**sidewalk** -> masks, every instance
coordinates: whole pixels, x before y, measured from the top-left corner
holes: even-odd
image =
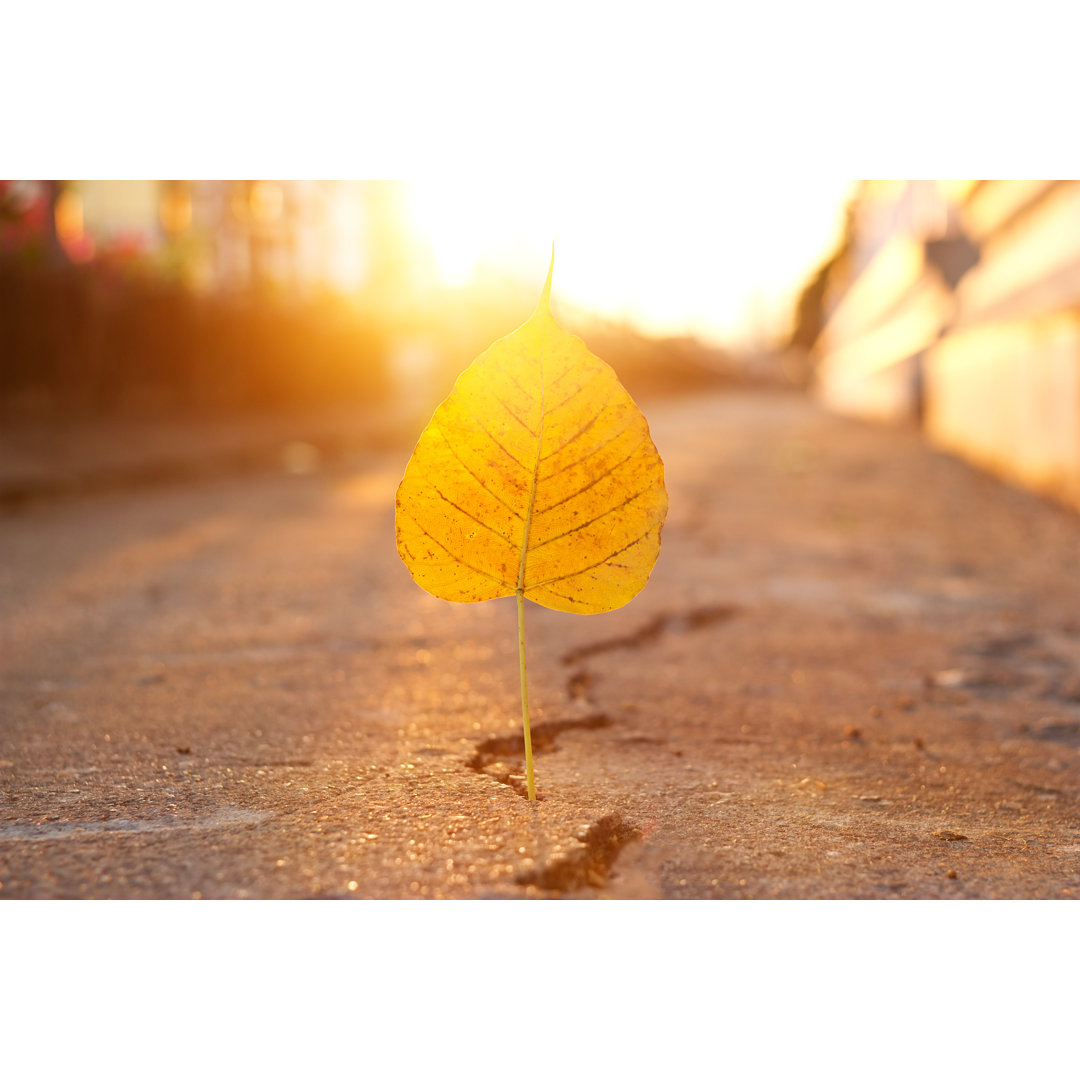
[[[191,474],[172,484],[99,487],[21,502],[0,519],[0,897],[331,897],[864,898],[1080,897],[1080,580],[1076,572],[1080,517],[927,450],[916,434],[831,417],[798,396],[752,392],[643,404],[667,470],[671,506],[659,563],[647,589],[623,610],[602,616],[570,616],[530,606],[527,617],[539,805],[523,800],[514,601],[450,606],[415,587],[394,551],[393,497],[409,448],[307,456],[304,468],[257,467],[241,475]]]
[[[358,450],[398,444],[418,421],[399,406],[384,404],[365,408],[356,406],[312,411],[189,420],[109,419],[45,422],[5,420],[0,424],[0,508],[15,508],[43,498],[110,491],[277,468],[290,473],[312,472]]]

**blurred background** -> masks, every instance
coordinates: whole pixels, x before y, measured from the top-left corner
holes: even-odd
[[[5,500],[128,467],[137,449],[164,472],[196,453],[219,463],[272,453],[297,472],[351,444],[409,440],[468,361],[531,314],[555,242],[554,308],[561,322],[610,363],[637,398],[738,385],[811,393],[837,412],[921,427],[932,442],[1016,482],[1080,505],[1080,183],[1040,181],[747,181],[593,186],[577,180],[563,190],[443,179],[436,181],[0,181],[0,480]]]

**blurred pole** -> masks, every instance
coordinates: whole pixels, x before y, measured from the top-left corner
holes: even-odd
[[[46,210],[44,226],[45,234],[45,254],[47,265],[53,268],[60,268],[68,266],[70,261],[59,236],[57,225],[57,209],[63,190],[63,182],[58,180],[44,180],[43,184],[45,193]]]

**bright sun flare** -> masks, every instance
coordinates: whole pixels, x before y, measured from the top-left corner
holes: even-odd
[[[762,323],[786,325],[797,289],[839,238],[844,204],[852,188],[849,181],[804,181],[798,188],[785,181],[674,181],[645,185],[586,183],[542,185],[516,181],[499,185],[444,180],[410,183],[406,196],[407,213],[419,240],[429,246],[436,270],[445,285],[463,285],[480,273],[503,274],[526,281],[540,280],[553,241],[556,247],[556,296],[608,317],[627,320],[647,332],[662,334],[692,333],[716,342],[754,334]]]

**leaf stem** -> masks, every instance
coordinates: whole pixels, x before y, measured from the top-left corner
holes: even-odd
[[[526,664],[524,614],[524,596],[522,588],[516,591],[518,622],[518,634],[523,726],[528,799],[532,802],[536,800],[529,713]]]

